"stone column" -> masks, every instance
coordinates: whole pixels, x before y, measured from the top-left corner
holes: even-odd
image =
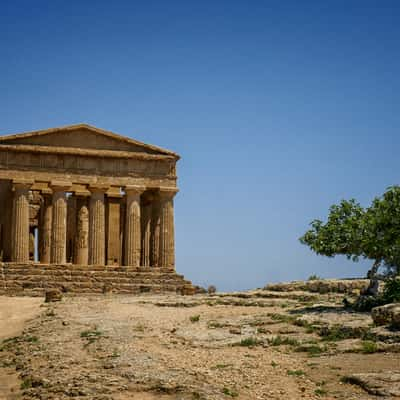
[[[140,196],[144,189],[143,187],[129,186],[125,187],[126,197],[126,208],[125,231],[125,266],[134,266],[136,267],[140,265],[141,247],[141,229],[140,206]]]
[[[14,191],[13,212],[12,236],[13,240],[12,257],[12,261],[20,263],[29,262],[29,199],[28,201],[29,192],[32,182],[14,181],[13,184]]]
[[[159,267],[173,269],[175,265],[175,256],[174,233],[174,212],[173,199],[178,189],[160,189],[160,234]]]
[[[15,243],[11,240],[13,237],[13,211],[14,193],[12,189],[13,185],[12,186],[12,181],[8,181],[8,185],[6,199],[4,207],[5,212],[3,216],[4,220],[4,235],[3,239],[4,257],[4,261],[12,261],[13,253],[13,243]]]
[[[125,239],[125,229],[126,209],[126,196],[123,196],[120,200],[120,252],[120,265],[124,265],[124,259]]]
[[[87,197],[85,196],[77,196],[77,225],[75,245],[75,256],[74,263],[80,265],[88,265],[89,257],[89,213]]]
[[[145,199],[149,202],[147,204],[143,204],[141,210],[141,266],[150,266],[150,249],[151,227],[151,213],[152,209],[150,199]]]
[[[108,188],[101,186],[91,186],[89,189],[91,193],[89,216],[89,265],[105,265],[105,206],[104,195]]]
[[[118,191],[107,191],[107,211],[106,215],[107,237],[107,265],[121,265],[121,238],[120,234],[121,226],[121,201],[122,195],[118,187]]]
[[[67,262],[72,264],[75,258],[75,253],[76,247],[75,245],[77,232],[77,228],[76,224],[77,220],[77,200],[76,195],[72,194],[68,197],[67,202],[67,248],[66,246]]]
[[[71,183],[53,183],[52,181],[51,188],[53,189],[52,208],[52,224],[51,247],[51,264],[66,264],[66,244],[67,222],[67,206],[66,191],[71,187]]]
[[[40,236],[40,263],[45,264],[49,264],[51,259],[51,249],[52,215],[52,205],[51,190],[42,191],[43,200],[41,217]]]
[[[158,267],[159,265],[160,233],[160,199],[158,195],[153,199],[151,206],[151,211],[150,234],[150,265],[153,267]]]

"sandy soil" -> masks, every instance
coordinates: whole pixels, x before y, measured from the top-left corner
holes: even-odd
[[[0,342],[8,338],[21,334],[25,323],[30,320],[39,315],[41,311],[39,305],[43,303],[43,299],[33,298],[21,298],[0,296]],[[13,400],[19,398],[19,390],[20,382],[18,376],[14,368],[2,368],[0,371],[0,400]]]
[[[371,399],[375,397],[359,387],[341,382],[342,377],[356,372],[375,372],[400,369],[398,347],[396,341],[400,342],[400,334],[388,332],[391,344],[377,342],[375,351],[370,354],[361,353],[363,339],[356,336],[358,325],[372,334],[370,315],[350,313],[342,309],[340,296],[311,296],[305,293],[276,294],[259,291],[225,295],[184,297],[175,295],[167,295],[67,297],[60,303],[52,303],[41,308],[41,315],[26,323],[23,336],[5,343],[0,360],[7,368],[0,369],[0,377],[17,369],[23,389],[19,393],[25,399],[65,399],[69,398],[101,400],[151,400],[236,399],[241,400],[276,399]],[[350,326],[356,337],[321,337],[316,327],[322,324],[336,333],[337,326]],[[37,310],[41,300],[10,298],[2,302],[12,309],[30,302],[32,306],[26,312]],[[14,400],[20,398],[2,395],[0,390],[0,399]],[[298,323],[299,318],[308,323]]]
[[[13,336],[19,335],[23,328],[25,322],[39,315],[40,311],[40,306],[43,302],[43,299],[37,298],[13,297],[0,296],[0,341]]]

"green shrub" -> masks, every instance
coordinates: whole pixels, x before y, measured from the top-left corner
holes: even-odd
[[[253,337],[249,337],[249,338],[242,339],[241,341],[233,345],[237,346],[248,347],[252,347],[261,344],[262,342],[257,339]]]
[[[23,390],[28,389],[32,387],[32,382],[30,378],[27,378],[23,380],[20,386],[20,389]]]
[[[267,315],[273,320],[278,322],[287,323],[294,323],[294,322],[296,319],[296,317],[290,315],[273,313],[268,313]]]
[[[92,330],[87,330],[83,331],[80,333],[80,337],[87,340],[86,346],[93,343],[100,338],[103,334],[103,332],[99,331],[96,326],[96,328]]]
[[[309,281],[316,280],[321,280],[321,279],[318,275],[314,274],[313,274],[311,275],[310,275],[308,279]]]
[[[327,395],[327,391],[326,390],[321,388],[317,388],[314,392],[317,396],[325,396]]]
[[[288,337],[283,337],[279,335],[267,341],[272,346],[289,345],[293,346],[297,346],[300,344],[299,343],[296,339]]]
[[[357,298],[357,300],[351,306],[355,311],[362,312],[367,312],[371,311],[372,308],[383,305],[385,304],[385,300],[382,295],[374,296],[368,296],[362,295]]]
[[[192,315],[194,316],[190,316],[190,321],[193,323],[198,322],[200,318],[200,315]]]
[[[213,367],[211,368],[214,369],[222,369],[227,368],[232,366],[234,365],[230,363],[228,364],[217,364]]]
[[[225,387],[222,389],[222,393],[226,395],[235,398],[233,397],[238,397],[238,393],[233,389],[231,389],[229,388]]]
[[[102,332],[96,329],[94,330],[90,330],[82,331],[80,335],[81,338],[89,338],[98,337],[102,335]]]
[[[38,337],[34,336],[26,336],[28,337],[24,337],[24,339],[26,342],[33,343],[38,343],[39,340]]]
[[[287,373],[289,376],[301,376],[305,375],[305,372],[302,370],[288,370]]]
[[[365,354],[369,354],[378,352],[378,346],[375,342],[371,341],[363,341],[362,343],[362,347],[361,352]]]
[[[295,350],[297,352],[305,352],[311,357],[316,357],[327,351],[327,347],[325,346],[320,346],[317,344],[312,344],[310,345],[302,345],[298,346]]]
[[[400,301],[400,277],[394,277],[396,278],[391,278],[385,281],[385,286],[382,293],[375,296],[370,296],[362,295],[358,297],[354,304],[350,305],[355,311],[366,312],[371,311],[372,308],[383,305],[391,303]]]
[[[385,282],[385,286],[383,292],[383,297],[386,303],[400,302],[400,277],[399,277],[389,279]]]

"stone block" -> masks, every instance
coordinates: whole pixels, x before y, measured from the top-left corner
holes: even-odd
[[[400,328],[400,303],[393,303],[373,308],[371,312],[371,316],[373,320],[376,325],[390,325],[397,328]]]
[[[61,301],[62,297],[62,295],[61,291],[56,289],[51,289],[53,290],[47,290],[45,293],[45,301],[46,303],[51,302]]]

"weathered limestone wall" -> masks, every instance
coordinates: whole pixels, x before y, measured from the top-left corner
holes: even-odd
[[[30,263],[0,263],[0,294],[42,296],[47,289],[59,289],[65,292],[85,294],[111,292],[116,293],[135,294],[145,292],[156,293],[170,291],[185,294],[194,294],[194,289],[192,284],[180,275],[173,273],[168,269],[158,268],[145,268],[93,266],[61,265],[37,265]]]
[[[331,292],[342,293],[350,293],[356,290],[366,289],[369,284],[369,279],[322,279],[320,280],[296,281],[292,282],[271,284],[265,286],[264,290],[277,291],[308,291],[318,293],[327,293]]]

